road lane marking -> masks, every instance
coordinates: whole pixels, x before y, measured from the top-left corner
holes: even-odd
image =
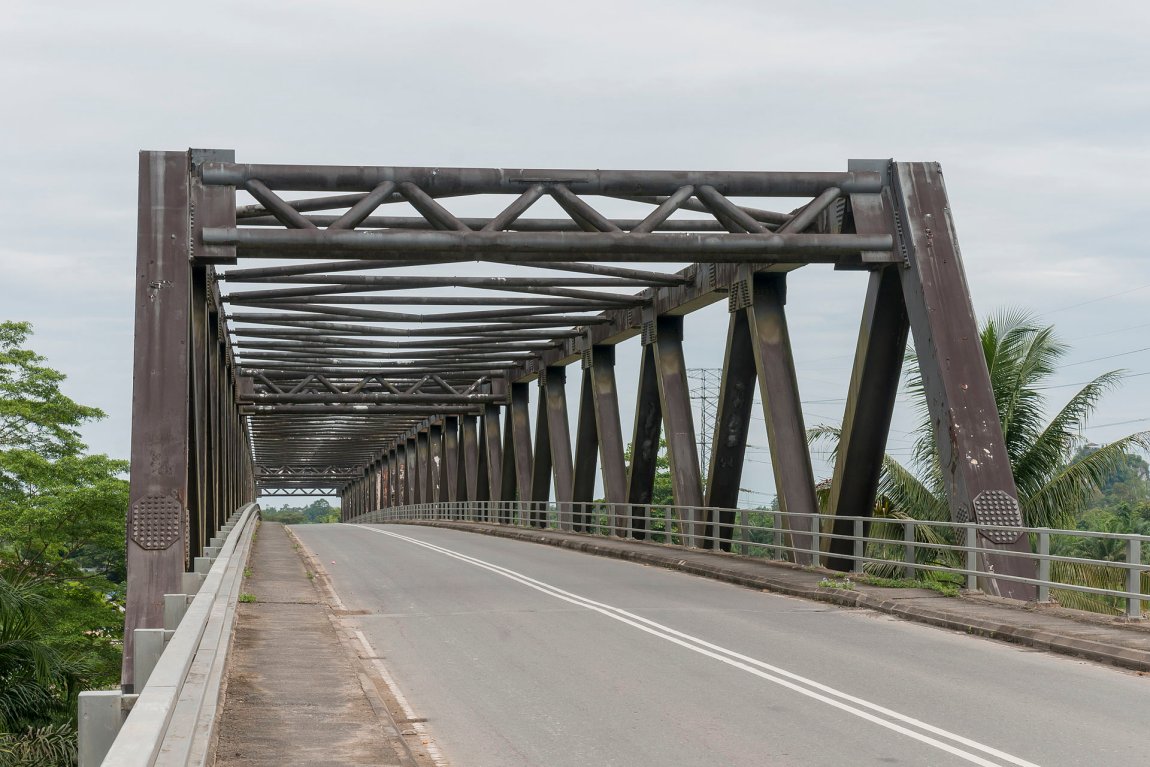
[[[989,767],[1001,767],[1002,762],[1021,767],[1039,767],[1033,763],[1000,750],[930,724],[778,667],[750,657],[613,606],[570,592],[510,569],[432,543],[378,528],[355,525],[362,529],[420,546],[502,576],[557,599],[580,606],[740,670],[951,754],[972,763]],[[977,751],[1001,761],[992,761],[970,751]],[[948,743],[937,738],[944,738],[954,743]]]

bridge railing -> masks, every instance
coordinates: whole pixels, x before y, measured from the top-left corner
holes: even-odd
[[[1143,554],[1150,554],[1150,536],[1079,530],[990,525],[897,518],[849,517],[790,513],[777,510],[722,509],[605,503],[459,502],[412,505],[372,511],[349,520],[354,523],[461,521],[624,538],[671,546],[716,550],[734,555],[787,561],[861,575],[867,574],[914,580],[926,573],[946,573],[971,591],[1001,580],[1034,584],[1040,602],[1050,602],[1053,589],[1066,605],[1122,614],[1132,619],[1143,617],[1143,606],[1150,597],[1150,564],[1143,563]],[[1006,575],[986,568],[984,540],[999,540],[1010,535],[1027,535],[1030,551],[994,549],[994,555],[1015,557],[1030,563],[1033,576]]]
[[[193,572],[185,573],[182,594],[164,594],[164,628],[135,629],[134,675],[139,694],[125,695],[118,691],[82,692],[79,704],[79,767],[149,767],[153,765],[203,765],[211,762],[219,700],[241,584],[259,512],[258,504],[252,503],[238,509],[205,550],[206,557],[195,557]]]

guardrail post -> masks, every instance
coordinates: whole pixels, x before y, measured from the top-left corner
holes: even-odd
[[[198,593],[206,577],[204,573],[200,572],[185,572],[182,574],[181,587],[181,591],[186,594],[192,596]]]
[[[1127,571],[1127,581],[1126,590],[1131,593],[1141,594],[1141,577],[1137,565],[1141,564],[1141,541],[1135,537],[1127,540],[1127,553],[1126,557]],[[1142,599],[1134,597],[1127,597],[1127,618],[1140,619],[1142,615]]]
[[[164,594],[163,626],[165,630],[173,631],[177,628],[185,613],[193,597],[189,594]]]
[[[811,562],[811,566],[816,568],[821,566],[821,532],[822,518],[817,514],[810,516],[810,522]]]
[[[749,511],[745,509],[739,509],[739,531],[738,540],[740,541],[739,546],[738,553],[743,556],[747,555],[749,551],[747,543],[749,539],[749,532],[748,528],[749,522]]]
[[[124,709],[123,694],[118,690],[111,691],[88,691],[80,692],[78,700],[78,767],[98,767],[103,761],[121,728],[127,713]]]
[[[858,518],[853,521],[853,535],[854,537],[852,549],[853,557],[850,572],[855,573],[860,573],[864,572],[865,543],[865,523],[863,519]]]
[[[143,689],[149,677],[163,652],[168,632],[164,629],[155,629],[139,628],[134,630],[134,640],[135,652],[133,658],[133,669],[135,689],[138,691]]]
[[[772,549],[772,559],[786,559],[788,553],[778,546],[783,543],[785,536],[783,535],[782,520],[782,516],[780,512],[776,511],[772,513],[772,540],[775,545]]]
[[[978,553],[977,544],[977,529],[972,525],[965,528],[965,568],[968,572],[966,578],[966,588],[972,591],[977,590]]]
[[[1050,587],[1051,563],[1049,559],[1050,553],[1050,531],[1046,528],[1041,528],[1038,534],[1038,578],[1040,582],[1037,588],[1037,599],[1040,604],[1050,602]]]
[[[915,535],[915,527],[912,521],[904,521],[904,578],[908,580],[915,580],[917,574],[915,566],[917,549],[915,545],[916,540]]]

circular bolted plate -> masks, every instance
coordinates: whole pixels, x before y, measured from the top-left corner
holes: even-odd
[[[152,495],[139,500],[132,506],[131,539],[141,548],[149,550],[163,550],[172,545],[179,537],[181,524],[183,517],[183,506],[177,499],[170,496]]]
[[[974,499],[972,504],[975,521],[980,524],[1019,527],[1023,525],[1020,508],[1016,499],[1003,490],[988,490],[982,492]],[[995,544],[1011,544],[1018,540],[1021,534],[1007,530],[986,530],[979,533],[984,537]]]

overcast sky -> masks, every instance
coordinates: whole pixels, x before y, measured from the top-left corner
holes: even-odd
[[[35,347],[69,375],[68,393],[107,411],[109,419],[85,431],[93,450],[127,457],[130,431],[132,311],[138,149],[233,148],[240,162],[765,170],[845,170],[848,157],[939,161],[943,164],[977,313],[1015,305],[1041,314],[1074,346],[1049,395],[1057,406],[1082,382],[1117,367],[1134,375],[1098,409],[1085,436],[1101,443],[1150,425],[1150,272],[1143,233],[1150,168],[1150,6],[1142,3],[998,2],[829,2],[804,4],[760,2],[328,2],[66,3],[13,1],[0,14],[0,71],[4,140],[0,145],[0,318],[33,321]],[[839,421],[866,276],[810,266],[792,276],[788,309],[808,424]],[[687,321],[688,365],[719,367],[726,311],[716,307]],[[913,419],[903,407],[890,446],[897,456],[910,442]],[[773,487],[766,464],[743,484],[766,497]],[[629,427],[634,377],[620,373],[625,429]],[[751,443],[766,447],[760,421]]]

